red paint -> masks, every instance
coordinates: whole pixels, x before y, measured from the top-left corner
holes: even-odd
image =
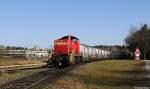
[[[72,36],[66,36],[60,39],[55,40],[54,43],[54,52],[56,56],[67,55],[73,54],[74,55],[79,55],[80,53],[80,43],[78,39]]]

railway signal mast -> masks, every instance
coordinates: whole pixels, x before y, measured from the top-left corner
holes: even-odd
[[[135,56],[135,60],[139,61],[140,60],[140,56],[141,52],[140,52],[139,48],[136,48],[135,53],[134,51]]]

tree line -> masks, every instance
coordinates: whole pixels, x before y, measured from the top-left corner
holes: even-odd
[[[6,49],[10,50],[14,50],[12,49],[17,50],[28,50],[28,48],[27,47],[23,47],[11,46],[6,46]]]
[[[122,45],[114,45],[110,46],[104,45],[98,45],[94,46],[94,47],[106,50],[112,51],[116,52],[115,51],[117,52],[118,51],[129,51],[127,47],[124,45],[120,46]]]
[[[135,29],[131,29],[129,33],[129,34],[125,39],[126,46],[130,49],[131,52],[134,52],[136,48],[139,48],[141,52],[141,58],[144,59],[150,59],[150,53],[149,55],[150,51],[150,27],[146,24],[143,25],[139,28]]]

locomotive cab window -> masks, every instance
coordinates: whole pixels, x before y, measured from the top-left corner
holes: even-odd
[[[62,40],[66,39],[70,39],[68,38],[70,37],[71,40],[75,40],[78,41],[80,40],[76,37],[72,36],[65,36],[61,38]]]

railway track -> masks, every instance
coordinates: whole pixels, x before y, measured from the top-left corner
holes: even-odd
[[[44,63],[42,64],[35,64],[31,65],[33,64],[29,65],[23,65],[9,66],[0,66],[0,72],[7,72],[21,70],[26,70],[31,69],[42,68],[46,67],[46,64]]]
[[[4,73],[13,73],[21,71],[30,70],[42,69],[47,68],[54,68],[54,66],[50,65],[52,66],[42,65],[44,66],[32,67],[19,68],[15,69],[17,68],[11,69],[9,69],[5,71],[2,72]]]
[[[36,85],[45,83],[46,82],[50,80],[51,81],[52,81],[59,77],[63,74],[77,66],[82,65],[80,64],[76,64],[78,65],[74,65],[66,68],[61,69],[53,68],[48,69],[50,70],[40,72],[36,74],[23,78],[7,83],[0,86],[0,89],[32,89],[32,88],[36,87]]]

